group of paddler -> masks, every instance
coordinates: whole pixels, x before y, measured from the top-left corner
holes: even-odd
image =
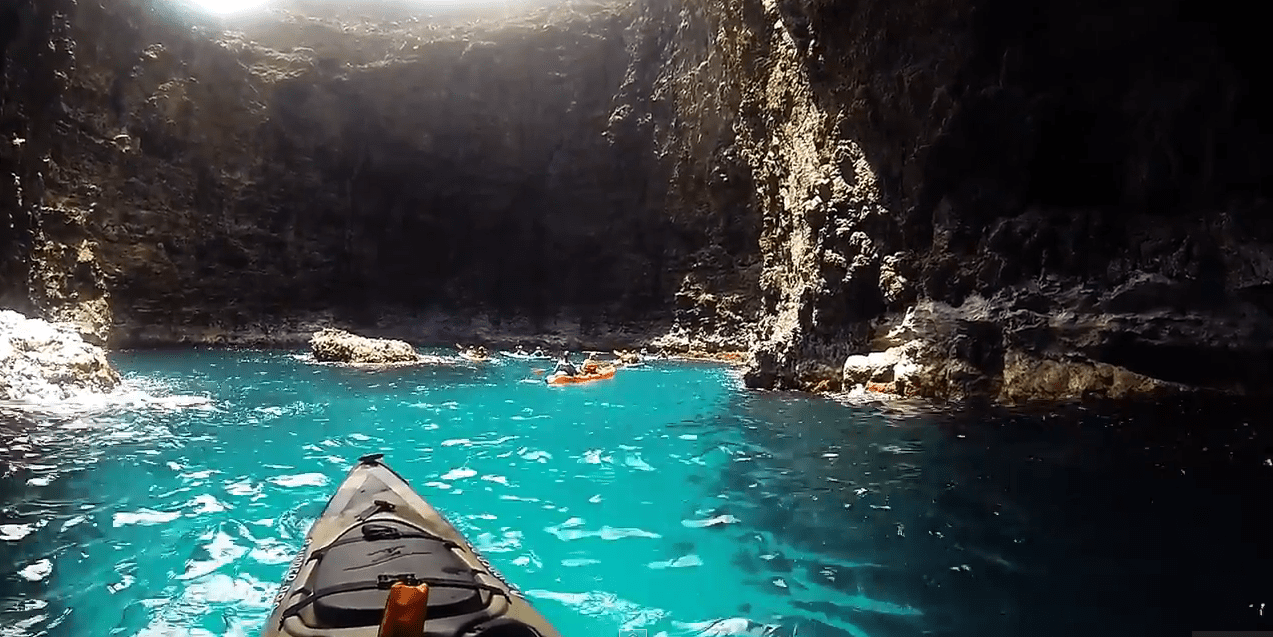
[[[627,350],[617,350],[613,352],[615,357],[615,361],[603,361],[597,358],[597,352],[587,352],[587,358],[577,367],[571,360],[571,352],[567,350],[561,353],[551,371],[539,369],[533,371],[536,375],[545,374],[545,380],[550,384],[559,384],[583,382],[612,377],[619,365],[629,366],[641,364],[643,351],[639,353]],[[484,345],[467,346],[456,344],[460,357],[477,362],[487,361],[492,357]],[[525,347],[518,345],[513,352],[504,354],[512,358],[531,359],[549,359],[548,355],[539,347],[528,353]]]

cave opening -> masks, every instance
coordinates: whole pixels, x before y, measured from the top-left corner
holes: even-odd
[[[1036,118],[1037,144],[1030,165],[1026,201],[1046,207],[1097,207],[1118,205],[1124,190],[1121,159],[1125,148],[1119,143],[1121,123],[1111,115],[1073,106],[1063,106]]]
[[[1128,334],[1112,338],[1095,353],[1096,360],[1125,368],[1133,372],[1167,381],[1212,388],[1255,387],[1265,382],[1273,368],[1273,350],[1247,350],[1218,346],[1152,343]]]

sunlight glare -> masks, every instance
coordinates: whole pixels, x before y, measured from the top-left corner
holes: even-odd
[[[206,12],[222,15],[226,15],[245,12],[260,8],[268,1],[266,0],[192,0],[194,4]]]
[[[447,12],[456,10],[504,8],[506,10],[518,5],[547,4],[543,2],[535,2],[528,0],[406,0],[405,5],[432,12],[437,11]],[[277,4],[272,0],[173,0],[179,4],[184,4],[207,14],[225,16],[243,15],[264,10],[271,4]],[[358,0],[324,0],[335,6],[341,6],[351,9],[362,3]]]

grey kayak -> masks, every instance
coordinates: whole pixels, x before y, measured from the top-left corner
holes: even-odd
[[[381,461],[382,453],[362,457],[352,468],[306,536],[302,549],[289,566],[261,637],[377,637],[390,588],[395,583],[427,585],[429,591],[422,637],[560,637],[559,633],[530,604],[516,587],[509,584],[438,511],[428,504],[406,481]]]

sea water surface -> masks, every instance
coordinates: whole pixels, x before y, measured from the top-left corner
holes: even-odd
[[[547,387],[533,371],[545,363],[516,360],[370,371],[314,364],[298,352],[166,351],[115,354],[131,385],[156,395],[207,398],[134,402],[88,415],[0,415],[0,636],[256,635],[270,611],[271,596],[312,521],[356,458],[377,451],[439,509],[568,637],[619,635],[722,635],[827,636],[1188,635],[1190,630],[1273,628],[1273,451],[1266,412],[1203,410],[1164,405],[1134,413],[1067,410],[1048,414],[974,410],[936,412],[744,390],[731,369],[713,364],[658,362],[621,370],[614,380],[572,387]]]

